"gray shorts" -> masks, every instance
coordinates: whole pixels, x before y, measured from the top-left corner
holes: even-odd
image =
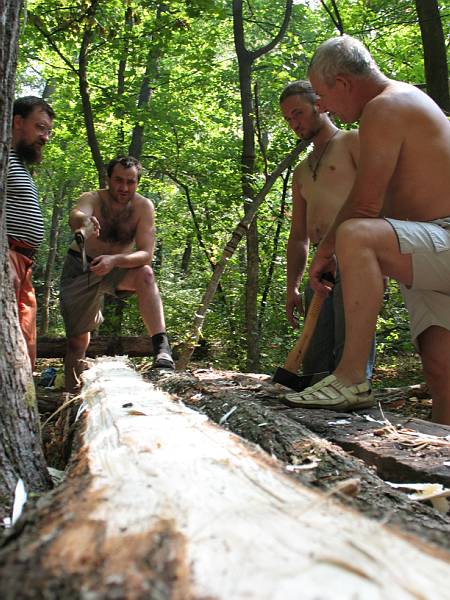
[[[428,222],[418,222],[404,221],[388,218],[384,219],[391,224],[397,236],[402,254],[412,254],[413,281],[410,287],[399,284],[410,316],[410,323],[411,335],[414,343],[418,348],[417,339],[420,334],[431,326],[439,326],[450,330],[450,218]]]
[[[127,273],[127,269],[115,268],[105,276],[101,277],[89,271],[83,274],[81,255],[69,253],[66,257],[62,271],[60,286],[60,298],[61,312],[65,323],[66,337],[71,338],[92,331],[100,326],[104,319],[101,310],[105,294],[123,298],[129,296],[132,292],[116,290],[117,286]]]

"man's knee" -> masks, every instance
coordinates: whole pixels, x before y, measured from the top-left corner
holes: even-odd
[[[424,371],[427,378],[436,381],[450,381],[450,367],[448,359],[448,356],[443,356],[436,352],[425,352],[421,351],[421,358]]]
[[[155,276],[153,270],[150,265],[144,265],[144,266],[137,268],[135,275],[136,289],[152,287],[156,282]]]
[[[336,234],[336,248],[337,252],[344,249],[369,247],[373,238],[373,219],[348,219],[339,225]]]

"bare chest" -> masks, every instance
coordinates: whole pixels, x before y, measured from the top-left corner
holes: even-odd
[[[121,207],[117,209],[113,209],[107,204],[100,202],[99,206],[96,208],[95,213],[100,225],[100,233],[98,241],[103,243],[121,247],[130,245],[133,241],[135,237],[137,226],[137,218],[135,212],[131,203],[125,207]]]
[[[310,165],[305,161],[302,166],[301,177],[301,193],[306,203],[307,229],[308,235],[312,242],[317,243],[321,240],[334,220],[337,214],[346,200],[353,185],[355,174],[355,168],[350,158],[347,160],[331,155],[323,158],[314,178]]]

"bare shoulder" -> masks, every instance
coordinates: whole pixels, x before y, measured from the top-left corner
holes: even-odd
[[[409,118],[412,112],[417,110],[424,96],[423,92],[411,85],[402,82],[390,81],[390,83],[377,95],[366,104],[362,113],[361,124],[374,121],[387,124]]]
[[[338,136],[338,140],[342,140],[343,143],[350,145],[357,144],[359,140],[358,131],[357,129],[353,129],[349,130],[341,130],[339,135]]]
[[[154,211],[154,205],[152,201],[138,193],[136,193],[134,199],[134,205],[138,215],[141,217],[153,217]]]
[[[94,209],[99,202],[99,191],[88,191],[82,193],[79,197],[76,203],[75,208],[90,208]]]
[[[152,201],[148,198],[145,197],[138,193],[135,193],[135,205],[143,210],[152,210],[154,209],[154,205]]]
[[[305,175],[305,173],[307,170],[307,160],[305,157],[295,168],[293,174],[293,182],[300,184]]]
[[[336,145],[342,147],[342,149],[349,151],[352,155],[359,153],[359,133],[357,129],[350,130],[342,130],[338,135],[336,141]]]

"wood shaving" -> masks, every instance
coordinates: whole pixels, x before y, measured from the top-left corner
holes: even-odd
[[[418,452],[430,447],[435,448],[450,448],[450,436],[438,436],[422,433],[405,427],[401,425],[395,426],[383,415],[386,425],[381,428],[373,430],[372,435],[380,437],[386,437],[406,448],[410,449],[414,452]]]

